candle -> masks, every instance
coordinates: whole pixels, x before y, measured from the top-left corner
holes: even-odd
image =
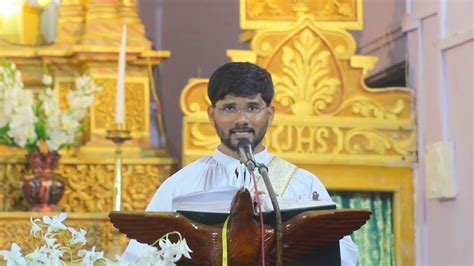
[[[126,49],[127,31],[127,27],[124,23],[123,28],[119,56],[118,69],[118,73],[116,91],[115,123],[118,124],[124,124],[124,118],[125,96],[125,79],[126,57]]]

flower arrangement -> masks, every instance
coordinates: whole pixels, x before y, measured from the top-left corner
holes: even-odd
[[[15,64],[7,62],[5,59],[0,67],[0,145],[13,146],[24,148],[29,152],[39,152],[43,142],[49,152],[56,152],[62,148],[72,146],[75,142],[75,136],[82,131],[84,126],[79,122],[88,115],[88,108],[93,104],[94,98],[94,94],[101,91],[101,87],[94,84],[89,76],[83,76],[76,79],[75,83],[76,89],[68,92],[67,97],[68,104],[67,109],[63,110],[60,107],[59,101],[51,87],[53,81],[52,77],[48,75],[44,75],[42,81],[47,86],[44,92],[40,93],[39,97],[35,100],[32,90],[24,89],[24,85],[21,79],[21,72],[17,70]]]
[[[96,251],[95,246],[88,250],[83,249],[78,251],[77,256],[74,256],[72,249],[75,245],[85,245],[87,242],[86,236],[87,232],[83,229],[77,230],[62,223],[67,219],[67,213],[60,213],[59,215],[51,217],[45,216],[41,219],[30,219],[32,226],[30,232],[35,238],[40,237],[44,240],[44,245],[36,249],[25,256],[22,255],[21,250],[18,244],[12,242],[11,250],[0,250],[0,254],[7,263],[7,266],[22,265],[65,265],[64,255],[69,253],[69,258],[68,263],[78,263],[82,266],[87,266],[99,263],[110,265],[130,266],[135,265],[175,265],[183,256],[190,259],[190,250],[186,242],[178,232],[172,232],[165,235],[156,241],[153,246],[149,246],[142,257],[135,262],[128,262],[119,256],[112,260],[105,257],[103,251]],[[171,242],[168,237],[173,234],[178,234],[179,240],[175,243]],[[154,246],[158,244],[160,249]],[[66,245],[64,247],[61,243]]]

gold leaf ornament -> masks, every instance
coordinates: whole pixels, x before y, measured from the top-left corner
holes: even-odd
[[[291,109],[294,114],[305,115],[319,114],[324,110],[332,103],[334,98],[340,93],[340,86],[341,82],[336,78],[331,77],[331,68],[330,63],[331,53],[323,49],[322,40],[318,37],[309,29],[305,29],[300,36],[294,43],[294,47],[286,46],[282,47],[282,74],[274,74],[274,78],[276,89],[275,100],[285,107],[291,106]]]
[[[283,11],[279,5],[278,3],[273,0],[262,0],[258,1],[248,2],[247,11],[248,14],[252,17],[257,17],[261,16],[265,13],[267,13],[271,15],[279,15],[283,13]]]
[[[328,3],[327,3],[325,7],[321,10],[320,15],[326,17],[333,16],[336,12],[340,15],[347,17],[351,17],[353,13],[353,9],[350,4],[344,3],[340,3],[343,1],[337,0],[333,0]]]
[[[402,99],[397,100],[395,104],[391,109],[387,110],[380,104],[374,101],[367,98],[362,97],[358,97],[347,101],[342,105],[340,110],[350,107],[353,114],[362,116],[363,117],[373,117],[378,119],[397,120],[399,114],[405,109],[405,105]]]
[[[367,152],[373,152],[377,154],[384,155],[387,149],[390,149],[392,146],[385,136],[376,131],[362,130],[358,129],[354,129],[349,131],[346,135],[345,139],[344,144],[346,151],[352,154],[361,154]]]

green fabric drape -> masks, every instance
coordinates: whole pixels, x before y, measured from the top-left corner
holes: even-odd
[[[392,220],[392,196],[390,193],[358,192],[336,192],[330,192],[333,201],[340,205],[341,208],[366,208],[372,211],[371,217],[367,223],[351,235],[359,250],[358,265],[363,266],[395,265],[394,242]]]

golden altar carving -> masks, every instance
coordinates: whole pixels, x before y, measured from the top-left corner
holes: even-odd
[[[150,85],[153,81],[148,70],[150,66],[160,64],[172,54],[168,51],[155,51],[151,49],[151,42],[145,38],[143,25],[138,17],[136,0],[62,0],[57,27],[57,35],[55,43],[47,46],[19,46],[0,43],[0,55],[15,63],[20,70],[26,87],[36,90],[41,88],[41,78],[46,68],[54,78],[54,87],[61,104],[65,105],[67,92],[74,87],[74,78],[86,73],[104,88],[97,96],[89,116],[85,122],[86,130],[81,137],[82,146],[61,152],[62,156],[57,172],[62,176],[66,184],[65,194],[59,204],[59,210],[66,211],[75,218],[74,223],[83,228],[92,230],[91,245],[96,245],[98,250],[106,250],[110,247],[109,242],[112,228],[106,217],[108,211],[112,209],[114,156],[115,146],[111,141],[105,139],[106,130],[114,128],[114,123],[117,63],[123,22],[127,24],[128,33],[126,81],[125,90],[126,98],[125,127],[131,131],[132,140],[123,145],[123,209],[128,210],[143,210],[159,185],[174,171],[176,161],[168,156],[166,147],[154,148],[150,141]],[[38,214],[26,212],[26,204],[22,199],[19,189],[19,183],[25,171],[25,152],[15,148],[0,147],[0,249],[9,249],[12,240],[25,247],[32,247],[29,241],[29,216]]]
[[[414,230],[412,165],[416,160],[416,133],[414,99],[411,90],[406,88],[368,88],[363,81],[377,61],[375,57],[356,55],[356,41],[347,29],[363,29],[362,0],[293,1],[265,0],[240,0],[240,16],[242,29],[252,31],[243,34],[242,39],[250,39],[251,51],[228,50],[227,55],[234,61],[250,61],[264,67],[271,72],[275,86],[275,95],[273,103],[276,109],[276,116],[264,140],[266,147],[274,154],[318,175],[329,190],[367,191],[393,192],[395,253],[397,265],[414,265]],[[207,79],[191,79],[181,94],[181,108],[184,114],[183,125],[183,163],[187,164],[203,156],[212,154],[219,140],[208,120],[206,109],[211,104],[207,96]]]

